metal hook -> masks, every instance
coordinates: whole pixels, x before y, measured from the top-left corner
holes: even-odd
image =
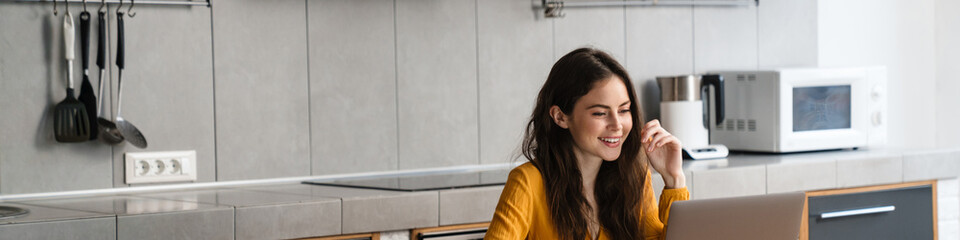
[[[101,0],[101,4],[98,10],[99,13],[104,13],[108,11],[104,10],[104,7],[106,7],[106,3],[105,1],[107,0]]]
[[[545,5],[544,6],[544,13],[545,17],[550,18],[564,17],[565,15],[562,11],[564,8],[564,2],[562,1],[558,1],[548,2],[544,1]]]
[[[54,6],[53,4],[54,8],[53,8],[54,10],[53,11],[55,16],[59,15],[58,14],[57,5],[57,1],[55,0],[53,2]]]
[[[122,4],[123,0],[119,0],[118,6],[117,7],[116,14],[121,15],[122,15],[122,12],[120,11],[122,8]]]
[[[87,12],[87,0],[83,0],[83,8],[84,12]]]
[[[131,19],[132,18],[137,14],[133,12],[132,13],[132,8],[133,8],[135,4],[135,0],[130,0],[131,3],[127,11],[128,11],[128,15]]]

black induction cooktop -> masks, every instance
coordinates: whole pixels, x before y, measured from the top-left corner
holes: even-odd
[[[504,185],[508,176],[510,169],[497,169],[490,170],[444,174],[437,174],[410,176],[388,177],[362,179],[340,180],[331,181],[329,180],[312,180],[302,182],[305,184],[369,189],[410,192],[421,191],[441,190],[476,187]]]

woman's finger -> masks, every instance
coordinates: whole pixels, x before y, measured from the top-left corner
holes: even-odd
[[[655,119],[650,121],[645,124],[644,124],[643,128],[646,129],[651,128],[656,126],[660,126],[660,121],[657,119]]]
[[[661,128],[656,127],[652,127],[650,128],[646,128],[641,131],[641,139],[643,143],[652,143],[653,138],[658,134],[660,133],[659,129],[663,129]]]
[[[663,145],[661,144],[670,137],[673,136],[668,133],[664,132],[660,132],[660,133],[653,137],[653,141],[650,143],[653,143],[653,147],[654,146],[658,147]]]
[[[653,136],[657,134],[663,128],[659,126],[659,121],[655,119],[645,124],[641,131],[641,137],[642,142],[649,142],[651,141]]]
[[[675,136],[669,135],[671,136],[665,137],[663,138],[657,141],[656,141],[654,146],[658,147],[662,147],[667,145],[668,144],[674,143],[678,145],[680,145],[680,141]]]
[[[649,150],[651,151],[663,145],[664,141],[667,140],[673,136],[660,128],[662,130],[658,131],[658,134],[654,136],[648,145]]]

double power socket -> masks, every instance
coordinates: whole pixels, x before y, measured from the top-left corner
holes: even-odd
[[[196,181],[197,177],[196,170],[196,151],[177,151],[125,153],[125,181],[127,184],[150,183],[175,182],[183,182]]]

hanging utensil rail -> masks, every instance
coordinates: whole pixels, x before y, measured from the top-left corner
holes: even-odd
[[[209,6],[211,5],[209,0],[203,1],[171,1],[149,0],[136,0],[134,4],[157,5],[175,5],[198,6]],[[53,3],[55,0],[0,0],[0,2],[28,2]],[[109,4],[117,4],[121,2],[118,0],[107,0],[106,3]],[[74,3],[81,3],[85,1],[81,0],[66,0],[67,2]],[[87,0],[92,4],[96,4],[100,3],[99,1]],[[124,2],[129,5],[130,1],[125,1]],[[63,0],[59,0],[61,1],[56,2],[63,2]]]
[[[543,1],[543,5],[548,5],[551,3],[559,3],[566,7],[602,7],[625,6],[741,6],[758,5],[760,0],[718,0],[706,1],[684,0],[644,0],[640,1],[632,0],[626,1],[607,1],[589,2],[567,1]]]
[[[565,1],[561,0],[541,0],[541,4],[539,8],[543,9],[546,17],[550,18],[563,17],[565,14],[561,11],[566,8],[601,7],[620,7],[643,6],[714,6],[727,7],[742,6],[759,5],[759,0],[716,0],[708,1],[686,0],[637,0],[615,1],[575,1],[569,0]]]

